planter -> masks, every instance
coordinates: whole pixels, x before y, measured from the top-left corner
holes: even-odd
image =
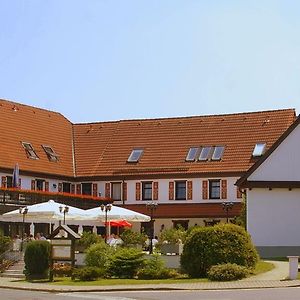
[[[181,255],[183,250],[183,244],[170,244],[166,243],[168,244],[162,244],[160,248],[161,248],[161,253],[165,255],[173,255],[171,254]]]

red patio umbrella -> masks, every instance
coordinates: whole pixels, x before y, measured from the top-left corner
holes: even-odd
[[[125,220],[117,220],[113,221],[109,221],[106,223],[104,224],[106,225],[110,225],[112,227],[132,227],[132,224]]]

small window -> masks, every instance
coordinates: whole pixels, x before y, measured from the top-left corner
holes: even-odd
[[[121,182],[112,182],[111,185],[111,195],[112,199],[117,201],[121,200]]]
[[[67,193],[71,193],[71,183],[67,182],[63,182],[62,184],[63,192]]]
[[[128,159],[128,162],[138,162],[143,152],[143,150],[141,149],[136,149],[132,150],[132,151]]]
[[[188,152],[188,153],[186,157],[186,161],[195,161],[196,158],[198,154],[199,150],[199,148],[197,147],[191,147]]]
[[[46,153],[48,158],[50,161],[54,161],[54,162],[58,161],[59,157],[52,148],[52,147],[44,145],[42,145],[43,148]]]
[[[45,190],[44,189],[44,184],[45,180],[39,179],[34,180],[36,181],[36,190],[41,191]]]
[[[214,149],[213,154],[211,159],[214,160],[221,160],[222,157],[224,152],[224,146],[218,146],[214,147]]]
[[[266,143],[257,143],[254,148],[252,155],[254,157],[258,157],[263,155],[265,151],[266,145]]]
[[[220,199],[220,180],[209,180],[209,198],[212,199]]]
[[[92,183],[82,183],[82,194],[85,195],[92,195]]]
[[[142,182],[142,200],[152,200],[152,182]]]
[[[175,199],[178,200],[186,200],[186,181],[176,181],[175,184]]]
[[[26,142],[22,142],[22,146],[23,146],[26,152],[28,158],[34,159],[38,159],[39,158],[36,153],[31,144]]]
[[[212,147],[210,146],[208,147],[203,147],[201,150],[201,152],[199,158],[200,161],[205,161],[209,159],[210,159],[212,150]]]

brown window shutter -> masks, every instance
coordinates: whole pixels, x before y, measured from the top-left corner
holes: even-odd
[[[36,181],[35,180],[31,180],[31,190],[35,190],[36,188]]]
[[[221,198],[223,199],[227,199],[227,180],[221,180]]]
[[[105,184],[105,197],[110,198],[110,184],[111,183],[107,182]]]
[[[175,182],[171,181],[169,183],[169,200],[174,200],[174,183]]]
[[[99,196],[98,195],[98,184],[97,183],[93,183],[92,186],[92,195],[95,197]]]
[[[20,177],[19,180],[19,184],[18,188],[21,188],[21,185],[22,181]]]
[[[136,199],[138,202],[141,198],[141,183],[140,182],[136,182]]]
[[[7,179],[6,176],[2,176],[1,179],[1,186],[2,188],[6,188]]]
[[[75,194],[75,184],[71,184],[71,194]]]
[[[158,200],[158,189],[159,183],[157,182],[153,182],[153,200]]]
[[[127,184],[128,183],[124,182],[122,184],[123,191],[122,189],[122,199],[123,201],[127,201]]]
[[[63,188],[63,184],[62,183],[58,183],[58,192],[62,192]]]
[[[187,200],[192,200],[193,196],[193,181],[188,181],[187,184]]]
[[[202,199],[206,200],[207,198],[208,200],[208,180],[203,180],[202,183]]]
[[[45,183],[45,191],[49,191],[49,183],[47,180]]]
[[[81,194],[81,184],[76,184],[76,194]]]
[[[242,197],[242,192],[239,187],[237,187],[236,192],[236,197],[239,199],[243,198]]]

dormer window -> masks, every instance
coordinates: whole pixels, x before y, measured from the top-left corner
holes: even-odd
[[[210,146],[206,147],[203,147],[201,150],[199,157],[199,161],[206,161],[206,160],[210,159],[212,150],[212,147]]]
[[[259,157],[263,155],[265,151],[266,147],[266,143],[257,143],[254,148],[252,155],[254,157]]]
[[[136,149],[132,150],[132,151],[127,161],[128,162],[138,162],[140,158],[143,153],[143,150],[141,149]]]
[[[188,152],[188,153],[186,157],[186,161],[195,161],[195,160],[197,157],[199,151],[199,147],[191,147]]]
[[[39,158],[36,153],[34,149],[30,143],[26,142],[21,142],[24,149],[25,149],[27,157],[33,159],[39,159]]]
[[[225,147],[223,146],[215,146],[214,149],[211,159],[212,160],[221,160],[222,156],[223,156],[224,150]]]
[[[57,162],[59,159],[59,157],[52,148],[52,147],[46,145],[42,145],[43,148],[46,153],[49,160],[50,161]]]

